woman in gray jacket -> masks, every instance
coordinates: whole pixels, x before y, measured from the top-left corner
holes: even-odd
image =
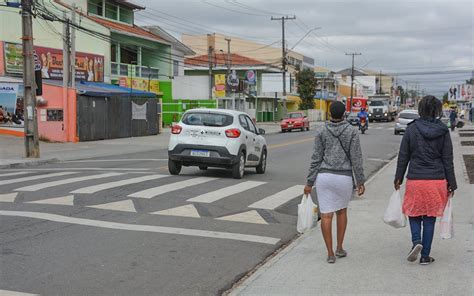
[[[354,182],[357,187],[358,195],[362,195],[365,191],[364,183],[365,179],[362,163],[362,155],[358,131],[344,120],[345,106],[340,102],[331,103],[330,111],[332,120],[316,132],[314,149],[306,185],[304,190],[304,194],[310,194],[314,185],[316,189],[321,217],[321,230],[328,252],[327,263],[335,263],[337,257],[341,258],[347,256],[347,252],[342,248],[347,224],[347,207],[352,195]],[[334,252],[332,240],[332,221],[335,212],[337,219],[337,243],[336,252]]]

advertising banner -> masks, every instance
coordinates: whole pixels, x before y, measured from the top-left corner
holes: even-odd
[[[226,85],[225,87],[226,79],[225,74],[216,74],[215,77],[215,95],[217,98],[221,98],[226,97]]]
[[[78,52],[76,54],[76,80],[103,82],[104,78],[104,57],[97,55]],[[47,79],[62,80],[63,76],[63,54],[62,50],[43,47],[35,47],[35,55],[39,61],[41,68],[42,79]],[[4,47],[6,73],[13,74],[21,74],[23,69],[22,44],[5,43],[5,49]]]
[[[17,102],[18,84],[8,83],[0,83],[0,105],[4,111],[6,111],[12,114],[15,114]]]
[[[134,78],[132,79],[128,77],[120,77],[119,80],[119,84],[120,86],[129,88],[131,87],[134,89],[144,91],[148,91],[157,94],[159,93],[159,81],[157,80],[152,80],[148,81],[148,79]]]

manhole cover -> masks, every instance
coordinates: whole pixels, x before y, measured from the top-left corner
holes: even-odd
[[[474,141],[461,141],[461,145],[464,146],[474,146]]]

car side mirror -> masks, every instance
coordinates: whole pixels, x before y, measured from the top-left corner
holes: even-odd
[[[258,129],[258,134],[260,135],[264,135],[265,134],[265,130],[261,128]]]

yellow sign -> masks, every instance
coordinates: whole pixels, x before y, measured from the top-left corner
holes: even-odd
[[[225,86],[226,80],[225,74],[215,74],[215,95],[217,98],[221,98],[226,96],[226,90]]]
[[[133,89],[152,92],[158,94],[159,92],[159,81],[157,80],[152,80],[148,81],[148,79],[135,78],[131,79],[127,77],[120,77],[120,81],[119,82],[120,86],[131,88],[131,84]]]

